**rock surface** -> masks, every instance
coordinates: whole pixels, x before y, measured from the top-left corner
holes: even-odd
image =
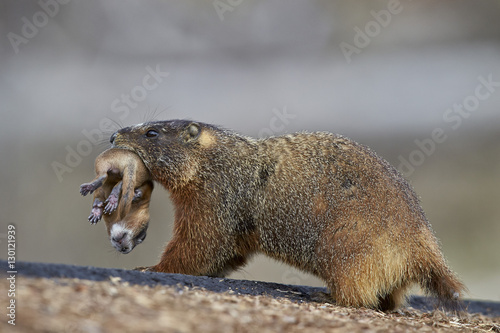
[[[16,327],[22,331],[39,332],[107,332],[111,331],[186,332],[200,331],[213,332],[295,332],[309,330],[317,332],[327,332],[333,329],[340,332],[376,331],[427,332],[447,332],[462,331],[485,332],[500,332],[500,303],[466,300],[468,314],[459,317],[433,309],[432,298],[412,296],[408,306],[395,313],[384,313],[372,310],[347,308],[336,306],[325,293],[327,289],[264,282],[133,271],[127,270],[40,263],[18,262],[15,277]],[[2,277],[0,284],[2,291],[12,288],[11,282]],[[8,304],[12,298],[6,293],[0,293],[0,304]],[[12,328],[4,319],[0,324],[0,331],[7,331]],[[0,260],[0,266],[6,268],[8,262]],[[8,269],[2,269],[4,276]]]

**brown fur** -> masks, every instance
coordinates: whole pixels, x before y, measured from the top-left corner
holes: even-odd
[[[112,148],[105,151],[96,158],[95,165],[96,178],[92,182],[81,185],[80,190],[83,195],[94,192],[94,202],[89,221],[95,225],[103,216],[109,237],[113,225],[120,224],[126,229],[132,231],[130,238],[130,244],[123,244],[119,241],[111,241],[120,252],[129,253],[133,247],[144,240],[150,217],[149,212],[149,205],[153,188],[153,182],[150,174],[139,156],[128,150]]]
[[[369,149],[344,137],[328,133],[300,133],[260,140],[256,140],[207,124],[178,120],[145,123],[120,130],[112,136],[113,146],[132,150],[140,156],[156,181],[160,182],[170,193],[175,209],[174,237],[165,249],[158,264],[149,269],[154,271],[200,275],[223,275],[245,264],[248,257],[255,253],[262,253],[320,277],[326,282],[339,305],[392,310],[401,305],[410,286],[416,283],[442,300],[458,304],[458,296],[466,289],[447,266],[435,237],[413,190],[395,169]]]

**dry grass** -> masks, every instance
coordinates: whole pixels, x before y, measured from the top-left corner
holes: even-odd
[[[16,327],[24,332],[206,332],[327,332],[335,331],[342,332],[413,332],[500,332],[500,318],[491,318],[479,315],[469,315],[464,318],[450,317],[441,312],[424,313],[410,308],[396,313],[387,314],[371,310],[345,308],[326,303],[298,303],[286,298],[277,299],[266,296],[244,296],[233,293],[216,293],[197,288],[153,287],[131,285],[121,282],[120,278],[110,278],[110,281],[101,282],[73,279],[36,279],[19,277],[17,281],[16,302],[18,306],[17,310]],[[0,322],[0,331],[11,331],[5,319]],[[0,304],[8,304],[7,293],[0,293]],[[7,280],[3,279],[0,283],[2,290],[8,290]]]

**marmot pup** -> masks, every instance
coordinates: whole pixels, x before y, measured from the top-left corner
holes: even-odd
[[[104,215],[105,226],[112,244],[120,253],[128,253],[145,239],[150,218],[149,211],[149,205],[153,188],[153,182],[150,174],[139,156],[128,150],[112,148],[105,151],[96,158],[95,165],[96,178],[91,182],[80,185],[80,192],[84,196],[95,191],[92,210],[88,220],[95,225]]]
[[[121,129],[111,136],[112,146],[130,150],[138,154],[155,180],[163,185],[170,193],[175,209],[174,236],[165,249],[158,264],[148,269],[153,271],[197,275],[223,276],[243,265],[252,254],[263,253],[324,279],[338,305],[393,310],[404,302],[408,288],[415,283],[442,301],[457,305],[460,293],[465,289],[446,264],[434,234],[414,192],[398,171],[368,148],[342,136],[328,133],[300,133],[256,140],[209,124],[180,120],[149,122]]]

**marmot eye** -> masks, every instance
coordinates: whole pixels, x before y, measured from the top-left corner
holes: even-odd
[[[146,137],[156,137],[158,136],[158,132],[155,130],[148,130],[146,133]]]

